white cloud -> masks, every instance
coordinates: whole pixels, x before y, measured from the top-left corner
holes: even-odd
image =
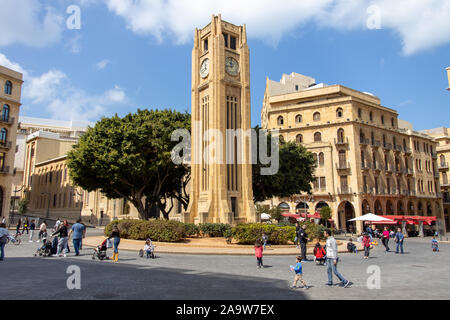
[[[192,38],[194,27],[201,27],[209,23],[212,14],[221,13],[223,19],[236,24],[247,24],[249,36],[259,38],[271,43],[275,43],[285,35],[296,31],[300,25],[311,24],[321,27],[329,27],[339,29],[366,29],[369,16],[367,9],[373,5],[380,9],[381,15],[381,28],[391,30],[401,38],[404,54],[408,55],[442,45],[450,42],[450,1],[434,0],[310,0],[244,0],[195,0],[104,0],[110,10],[125,20],[128,28],[136,33],[144,35],[151,35],[160,41],[166,38],[173,38],[176,43],[188,43]]]
[[[105,69],[108,64],[110,64],[110,61],[107,59],[103,59],[105,60],[99,61],[99,62],[95,64],[96,69],[101,70]]]
[[[44,47],[48,45],[59,41],[63,30],[64,22],[64,17],[56,13],[52,7],[44,7],[38,0],[0,0],[0,46],[4,46],[14,44],[22,44],[35,47]]]
[[[127,102],[126,92],[117,85],[110,89],[100,94],[90,94],[79,88],[72,85],[68,76],[63,72],[59,70],[50,70],[38,76],[34,76],[28,71],[17,63],[10,61],[5,55],[0,53],[0,64],[24,74],[24,83],[22,93],[22,102],[26,109],[33,108],[42,108],[42,111],[50,113],[51,117],[55,119],[70,120],[96,120],[100,117],[107,114],[106,107],[111,106],[121,105]]]

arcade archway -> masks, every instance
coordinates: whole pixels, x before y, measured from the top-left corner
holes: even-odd
[[[381,204],[382,203],[378,200],[376,200],[374,206],[374,211],[375,211],[374,213],[378,215],[382,215],[383,214],[383,210]]]
[[[339,205],[338,210],[339,227],[340,229],[344,229],[350,232],[355,231],[356,231],[356,226],[355,222],[353,222],[347,221],[353,218],[355,218],[355,210],[352,204],[348,201],[344,201]]]

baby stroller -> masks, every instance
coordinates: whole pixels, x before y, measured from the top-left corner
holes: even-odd
[[[47,233],[43,233],[42,238],[43,245],[37,249],[37,250],[34,255],[35,256],[41,256],[48,257],[54,254],[56,254],[57,250],[57,246],[58,240],[56,236],[53,240],[54,241],[48,240],[47,242]]]
[[[97,258],[100,260],[104,260],[108,259],[107,254],[107,243],[108,239],[105,239],[100,245],[93,249],[94,251],[92,257],[92,258],[94,261],[96,257]]]

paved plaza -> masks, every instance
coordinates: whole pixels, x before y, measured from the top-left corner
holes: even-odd
[[[0,263],[0,273],[2,289],[8,295],[2,295],[2,299],[184,299],[191,300],[214,299],[290,300],[319,299],[450,299],[450,293],[450,244],[441,243],[439,253],[433,253],[430,248],[430,239],[406,239],[405,254],[385,253],[381,245],[371,251],[371,259],[362,260],[362,253],[354,254],[340,254],[341,260],[338,266],[339,271],[353,283],[348,289],[336,286],[330,288],[325,285],[327,281],[326,266],[316,266],[314,262],[303,262],[304,278],[311,287],[309,290],[289,288],[294,274],[289,270],[289,266],[295,264],[295,256],[268,256],[264,258],[265,269],[256,269],[256,259],[251,256],[186,255],[161,253],[153,260],[139,257],[137,252],[121,250],[118,262],[91,260],[92,248],[85,247],[80,257],[74,257],[73,249],[67,258],[43,257],[33,257],[34,253],[39,244],[35,242],[30,244],[24,236],[21,246],[6,245],[6,260]],[[69,290],[66,284],[68,277],[67,268],[72,265],[78,266],[81,271],[81,290]],[[378,266],[381,273],[381,289],[367,289],[367,279],[372,275],[367,272],[368,266]],[[98,235],[102,231],[89,229],[88,235]],[[394,247],[393,240],[390,248]]]

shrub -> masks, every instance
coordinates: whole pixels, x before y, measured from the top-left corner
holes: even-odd
[[[150,237],[153,241],[166,242],[175,242],[179,241],[185,237],[185,227],[181,222],[162,220],[122,220],[111,222],[105,229],[105,235],[110,237],[113,224],[117,224],[121,237],[125,239],[144,240]]]
[[[199,228],[202,236],[217,237],[224,237],[227,231],[231,229],[231,226],[227,224],[215,223],[205,223],[203,224],[199,224]]]
[[[280,244],[289,244],[294,240],[295,236],[295,227],[288,226],[284,227],[280,227],[275,225],[257,224],[240,224],[232,229],[232,237],[240,244],[254,244],[256,240],[261,239],[262,233],[265,232],[269,238],[268,242],[275,245]]]
[[[200,234],[200,228],[199,226],[192,223],[188,223],[184,224],[185,231],[185,235],[189,237],[198,237]]]

